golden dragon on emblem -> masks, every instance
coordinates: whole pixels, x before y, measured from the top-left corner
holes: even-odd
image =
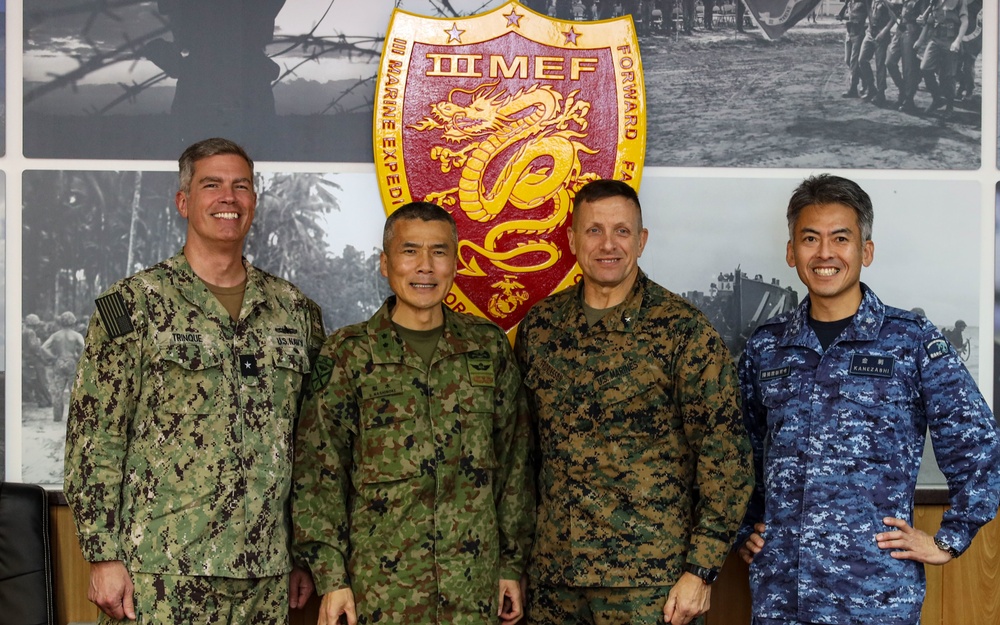
[[[469,276],[486,276],[477,259],[477,253],[505,272],[518,273],[540,271],[555,265],[562,253],[558,246],[540,238],[519,243],[512,249],[500,251],[497,244],[504,235],[514,233],[540,237],[563,225],[570,213],[572,196],[587,182],[600,178],[596,173],[581,173],[580,153],[597,153],[578,140],[586,136],[590,103],[577,98],[579,89],[564,96],[547,85],[534,85],[511,94],[491,81],[472,90],[452,89],[447,100],[431,104],[431,114],[410,127],[419,131],[443,129],[442,138],[449,143],[465,145],[454,150],[446,144],[432,146],[430,159],[440,161],[443,174],[459,168],[462,175],[458,187],[428,194],[424,199],[447,207],[457,204],[470,219],[484,223],[495,219],[508,204],[520,210],[536,209],[552,199],[554,209],[543,219],[514,219],[497,225],[488,232],[482,245],[466,240],[461,241],[458,252],[461,268],[458,273]],[[512,263],[518,256],[545,253],[544,260],[523,264]],[[489,189],[486,173],[502,166]],[[455,103],[455,96],[462,94],[470,97],[468,104]]]

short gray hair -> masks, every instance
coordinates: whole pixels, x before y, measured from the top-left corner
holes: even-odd
[[[189,193],[192,180],[194,175],[195,162],[212,156],[232,154],[243,158],[249,166],[251,174],[251,182],[253,181],[254,163],[243,148],[233,141],[223,138],[216,137],[203,140],[188,147],[182,154],[178,161],[179,165],[179,176],[180,190],[185,193]]]
[[[383,233],[383,251],[387,253],[389,244],[394,235],[395,223],[400,220],[414,220],[418,219],[426,222],[435,221],[445,222],[450,226],[452,241],[457,250],[458,240],[457,226],[453,216],[440,206],[429,202],[417,202],[407,203],[390,214],[385,223]]]

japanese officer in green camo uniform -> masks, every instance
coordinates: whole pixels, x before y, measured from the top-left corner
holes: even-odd
[[[243,244],[254,217],[257,196],[253,184],[253,163],[240,146],[218,137],[191,145],[180,158],[180,188],[174,200],[188,223],[184,249],[175,256],[117,283],[98,299],[72,390],[67,431],[65,493],[73,514],[84,557],[91,563],[89,598],[102,610],[101,622],[276,624],[287,623],[289,606],[301,607],[313,590],[307,572],[294,570],[289,597],[290,545],[288,502],[292,472],[292,443],[301,392],[324,337],[319,308],[290,283],[255,268],[242,257]]]
[[[569,243],[583,274],[582,283],[553,295],[534,306],[519,326],[515,347],[540,445],[539,500],[536,534],[529,570],[528,619],[533,623],[653,624],[666,622],[676,625],[698,622],[710,606],[711,586],[729,551],[753,486],[751,449],[741,420],[734,363],[721,338],[697,308],[649,279],[637,264],[647,240],[636,191],[622,181],[598,180],[586,184],[575,196]]]
[[[394,294],[369,321],[342,328],[327,338],[313,374],[297,432],[293,506],[296,557],[310,568],[322,598],[319,625],[369,623],[466,625],[517,621],[523,612],[520,585],[533,527],[534,501],[529,460],[530,433],[519,374],[508,339],[499,327],[484,319],[451,311],[442,304],[456,276],[457,234],[454,218],[437,205],[417,201],[397,209],[385,222],[381,270]]]

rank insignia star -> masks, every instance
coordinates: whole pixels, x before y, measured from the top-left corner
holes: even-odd
[[[259,376],[259,371],[256,358],[252,355],[240,355],[239,357],[240,369],[241,375],[245,377],[249,376],[254,377]]]

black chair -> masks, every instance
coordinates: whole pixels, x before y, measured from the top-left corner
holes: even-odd
[[[55,625],[55,615],[53,595],[53,578],[49,529],[49,509],[47,495],[44,489],[35,485],[1,482],[0,487],[0,622],[22,625]]]

